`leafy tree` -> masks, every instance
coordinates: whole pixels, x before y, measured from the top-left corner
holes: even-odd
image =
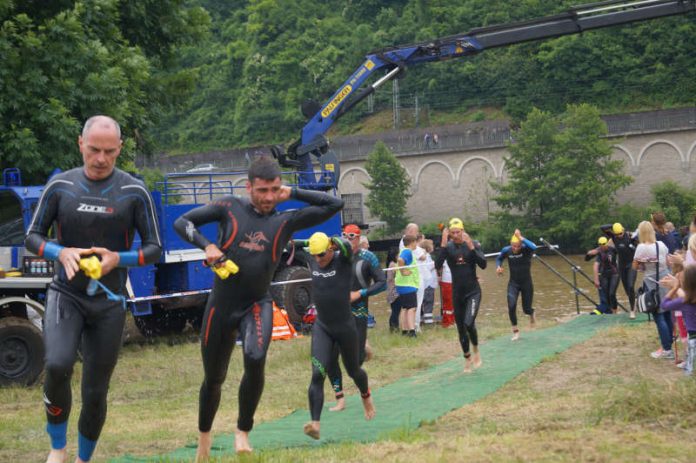
[[[651,207],[653,211],[659,210],[665,213],[668,220],[673,222],[677,227],[689,224],[692,220],[696,211],[696,189],[683,187],[672,180],[651,186],[651,191],[654,199]]]
[[[121,161],[124,165],[131,165],[135,149],[142,152],[148,148],[147,130],[165,109],[172,108],[192,87],[190,74],[183,68],[165,75],[165,58],[174,46],[191,40],[205,31],[207,14],[201,9],[184,7],[184,0],[166,0],[161,2],[133,0],[73,1],[42,2],[35,0],[24,2],[0,1],[0,138],[0,165],[21,167],[29,181],[42,181],[55,166],[65,169],[80,164],[76,143],[82,122],[94,114],[108,114],[120,122],[125,136],[133,141],[126,144]],[[139,12],[148,14],[145,18],[137,16]],[[148,32],[137,32],[146,27]]]
[[[372,215],[376,216],[387,223],[387,233],[395,233],[402,229],[408,223],[408,217],[406,213],[406,202],[411,195],[408,174],[394,155],[383,142],[378,142],[366,161],[365,167],[371,178],[370,182],[364,185],[370,190],[366,203]]]
[[[516,142],[510,145],[510,156],[505,163],[509,178],[509,183],[496,186],[499,192],[495,200],[504,210],[505,219],[509,221],[511,216],[519,221],[521,227],[542,230],[554,239],[565,243],[590,242],[596,237],[597,227],[608,217],[615,191],[631,183],[631,177],[622,174],[623,161],[611,160],[612,149],[610,142],[604,136],[607,132],[606,126],[599,116],[598,110],[590,105],[568,105],[566,112],[557,117],[535,108],[514,135]]]

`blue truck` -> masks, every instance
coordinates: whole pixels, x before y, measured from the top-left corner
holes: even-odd
[[[284,180],[304,188],[336,192],[340,171],[340,165],[325,135],[335,121],[388,81],[402,77],[407,66],[475,55],[487,49],[579,33],[591,30],[696,11],[696,0],[607,0],[572,8],[560,14],[532,20],[475,29],[468,32],[423,42],[372,51],[350,76],[323,105],[310,101],[302,104],[302,112],[308,120],[299,139],[287,147],[277,146],[270,150],[282,166],[294,170],[284,174]],[[159,263],[129,270],[128,305],[140,330],[146,335],[179,332],[190,322],[195,328],[200,324],[205,299],[212,282],[212,272],[202,266],[203,253],[181,241],[170,226],[174,220],[186,211],[218,196],[238,192],[245,172],[217,173],[204,168],[189,173],[168,175],[153,195],[163,239],[164,251]],[[30,384],[38,378],[43,366],[43,344],[41,338],[41,323],[46,289],[53,271],[52,263],[31,255],[23,247],[24,235],[43,187],[23,185],[19,169],[5,169],[0,187],[0,268],[20,270],[0,279],[0,384],[17,383]],[[305,256],[287,251],[271,288],[274,298],[286,308],[292,321],[298,323],[311,300]],[[340,231],[340,217],[336,216],[320,227],[303,232],[295,238],[304,238],[317,229],[332,235]],[[301,203],[285,202],[281,208],[303,207]],[[212,239],[216,233],[212,226],[204,230]],[[378,71],[385,73],[373,79]]]

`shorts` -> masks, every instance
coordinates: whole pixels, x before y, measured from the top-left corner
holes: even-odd
[[[417,308],[418,304],[417,297],[417,292],[413,292],[399,295],[399,301],[402,309],[413,309]]]

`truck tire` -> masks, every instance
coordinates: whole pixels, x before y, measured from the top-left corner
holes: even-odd
[[[29,320],[17,317],[0,318],[0,385],[9,385],[13,384],[26,385],[33,384],[42,372],[44,364],[44,346],[41,331],[33,324]]]
[[[276,303],[287,311],[290,320],[294,325],[299,326],[302,324],[302,319],[312,301],[311,290],[311,281],[282,285],[271,285],[271,294]],[[308,268],[299,266],[291,266],[285,268],[278,272],[273,282],[277,282],[305,279],[310,279],[311,275]]]

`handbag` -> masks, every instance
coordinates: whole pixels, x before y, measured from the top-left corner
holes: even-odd
[[[648,288],[647,283],[643,281],[643,285],[638,289],[637,304],[638,311],[642,313],[648,313],[652,314],[657,313],[660,306],[661,298],[660,300],[659,283],[653,288]],[[657,243],[655,243],[656,247],[656,254],[657,256],[656,267],[655,282],[659,281],[659,247]]]

